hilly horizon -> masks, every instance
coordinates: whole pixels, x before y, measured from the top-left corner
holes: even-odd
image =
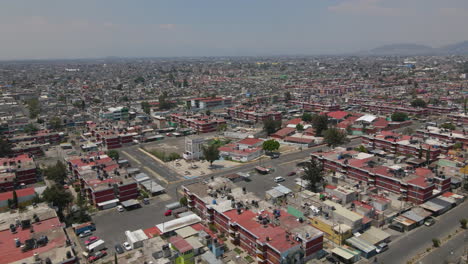
[[[403,55],[407,56],[412,55],[468,55],[468,41],[462,41],[456,43],[443,46],[438,48],[427,45],[420,44],[406,43],[402,43],[388,44],[377,47],[367,51],[358,52],[359,55]]]

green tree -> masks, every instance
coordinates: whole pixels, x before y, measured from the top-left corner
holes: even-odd
[[[317,192],[319,191],[318,187],[323,183],[324,172],[322,164],[318,161],[314,159],[313,159],[309,162],[305,163],[303,167],[304,171],[304,176],[303,174],[302,179],[306,181],[306,189],[313,192]]]
[[[459,220],[459,221],[462,229],[466,229],[467,228],[467,224],[468,220],[464,218],[462,219]]]
[[[366,148],[362,145],[361,145],[357,147],[356,146],[355,150],[360,152],[367,153],[368,152]]]
[[[423,154],[423,150],[421,146],[420,147],[418,151],[418,158],[421,159],[422,159]]]
[[[455,130],[456,128],[456,126],[451,123],[445,123],[441,125],[440,126],[440,127],[446,129],[451,130]]]
[[[437,248],[438,247],[440,246],[440,240],[438,238],[434,238],[432,239],[433,245],[433,246]]]
[[[144,83],[145,81],[145,79],[141,76],[138,77],[133,81],[138,84],[139,83]]]
[[[262,149],[267,152],[271,152],[279,149],[280,145],[281,144],[277,141],[273,139],[268,140],[264,141],[262,145]]]
[[[465,97],[463,100],[463,107],[464,113],[466,116],[468,109],[468,97]]]
[[[215,144],[210,144],[212,145],[205,146],[204,145],[202,149],[203,153],[205,159],[210,162],[210,165],[211,167],[214,161],[219,159],[220,155],[218,154],[220,153],[218,148],[220,148]]]
[[[186,196],[184,196],[180,198],[179,203],[184,206],[187,206],[188,202],[188,200]]]
[[[58,208],[58,212],[61,214],[63,210],[64,209],[68,207],[73,201],[73,197],[70,192],[64,189],[62,185],[57,184],[53,184],[52,186],[46,188],[43,193],[42,195],[44,200],[49,203]]]
[[[324,133],[324,141],[328,146],[333,148],[340,145],[345,143],[348,142],[347,135],[347,134],[339,129],[333,127],[329,129],[327,129]]]
[[[411,102],[411,106],[416,107],[421,107],[423,108],[427,106],[427,104],[424,100],[417,98],[419,99],[416,99]]]
[[[292,96],[290,92],[288,91],[284,93],[285,102],[290,102],[288,101],[292,100]]]
[[[307,113],[303,113],[302,117],[302,121],[307,122],[311,122],[313,120],[313,116],[309,113],[305,112]]]
[[[312,125],[314,129],[317,136],[322,136],[324,131],[328,129],[328,116],[326,115],[315,115],[314,117],[313,115]]]
[[[40,104],[38,99],[36,98],[32,98],[34,99],[27,100],[26,102],[29,112],[29,116],[31,119],[35,119],[40,113]]]
[[[189,84],[187,79],[185,77],[183,81],[183,86],[185,87],[189,87]]]
[[[453,145],[453,149],[462,149],[463,145],[461,142],[457,142]]]
[[[66,178],[67,178],[67,170],[65,164],[58,160],[56,164],[52,166],[48,166],[44,171],[44,173],[47,179],[53,181],[58,184],[62,184],[64,183]]]
[[[275,133],[280,127],[281,129],[281,120],[276,120],[268,119],[264,121],[263,126],[264,131],[267,132],[268,135]]]
[[[145,102],[141,102],[141,108],[143,109],[144,113],[148,114],[149,115],[151,111],[150,105],[149,102],[143,101]]]
[[[300,132],[302,132],[304,130],[304,126],[301,124],[297,124],[296,126],[296,130]]]
[[[274,95],[272,98],[272,103],[277,103],[279,98],[277,95]]]
[[[119,152],[116,150],[108,150],[106,154],[111,158],[114,160],[119,160]]]
[[[430,149],[428,148],[426,151],[426,165],[429,165],[431,161]]]
[[[62,121],[59,117],[55,116],[56,117],[51,118],[49,122],[49,126],[54,130],[60,130],[62,127]]]
[[[12,205],[11,205],[13,209],[19,208],[18,207],[18,199],[17,195],[16,190],[13,190],[13,195],[11,204],[12,202]]]
[[[227,124],[221,124],[217,126],[217,131],[219,132],[228,130],[227,129]]]
[[[12,148],[11,143],[7,140],[6,140],[2,137],[0,137],[0,157],[5,157],[10,155],[11,153],[12,155]]]
[[[30,123],[24,127],[24,132],[29,134],[30,132],[31,134],[35,133],[39,130],[37,126],[31,123]]]
[[[408,119],[408,115],[405,113],[400,112],[396,112],[391,115],[391,120],[393,121],[400,122],[404,121]]]

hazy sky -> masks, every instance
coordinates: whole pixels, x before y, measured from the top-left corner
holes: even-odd
[[[383,44],[402,43],[415,43],[439,46],[468,39],[468,0],[258,0],[54,0],[0,0],[0,59],[55,58],[76,58],[114,56],[190,56],[213,55],[270,55],[293,54],[325,54],[349,52],[369,49]]]

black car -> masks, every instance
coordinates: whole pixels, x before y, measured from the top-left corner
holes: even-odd
[[[119,254],[120,254],[124,253],[124,249],[123,248],[120,244],[116,244],[115,247],[115,251]]]
[[[339,260],[338,260],[334,257],[330,255],[326,257],[326,260],[330,263],[334,263],[332,264],[339,263]]]

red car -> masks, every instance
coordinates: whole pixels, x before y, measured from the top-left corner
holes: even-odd
[[[167,210],[164,215],[167,216],[173,215],[172,214],[172,210]]]
[[[89,262],[93,262],[98,260],[103,257],[107,255],[107,252],[104,250],[102,250],[98,252],[92,256],[91,255],[88,259]]]
[[[87,246],[93,243],[98,240],[99,240],[99,237],[93,236],[91,237],[83,243]]]
[[[288,173],[287,176],[292,176],[296,175],[296,172],[294,171],[292,171]]]

